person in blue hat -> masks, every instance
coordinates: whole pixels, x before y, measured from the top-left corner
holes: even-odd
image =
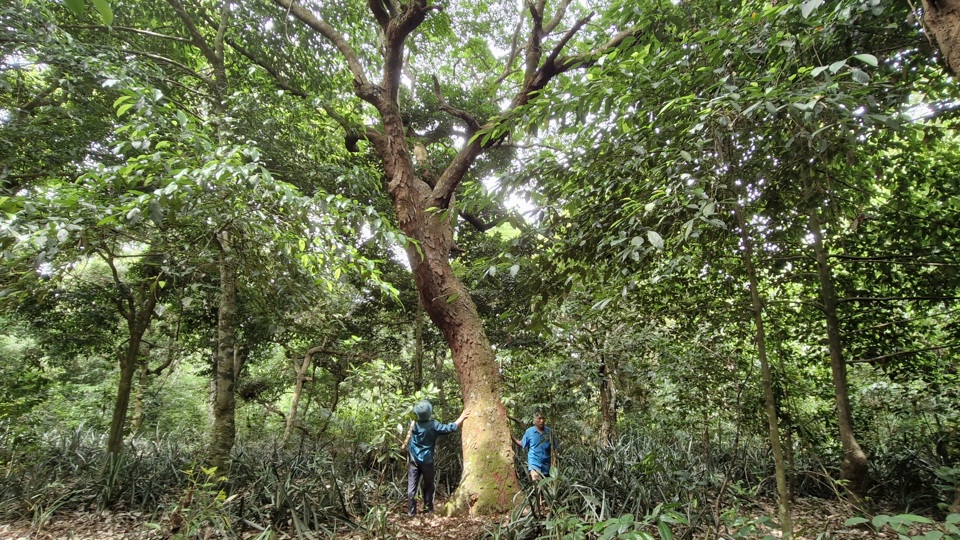
[[[428,513],[433,512],[435,488],[435,475],[434,452],[435,446],[438,436],[454,432],[461,426],[468,415],[465,410],[453,423],[443,424],[432,418],[433,407],[429,401],[424,400],[414,404],[413,411],[416,416],[416,420],[412,422],[404,443],[408,456],[408,487],[407,491],[408,505],[407,515],[412,516],[417,514],[416,497],[418,484],[422,481],[422,489],[424,512]]]
[[[538,409],[533,413],[533,426],[527,429],[522,440],[513,439],[516,445],[528,451],[527,455],[528,469],[531,480],[536,481],[549,476],[551,465],[556,464],[557,446],[552,430],[546,426],[543,412]]]

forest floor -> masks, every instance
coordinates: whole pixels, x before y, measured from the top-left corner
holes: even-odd
[[[132,512],[64,512],[53,516],[40,528],[28,522],[0,523],[0,540],[157,540],[171,538],[168,528],[160,524],[149,524],[143,514]],[[502,520],[495,518],[462,517],[450,518],[435,514],[407,517],[398,506],[388,513],[379,533],[370,531],[346,531],[338,537],[347,540],[386,538],[418,540],[475,540],[486,531],[494,531]],[[851,516],[849,507],[841,502],[821,499],[804,499],[794,502],[793,515],[796,540],[818,540],[822,539],[853,540],[895,539],[899,536],[891,531],[876,532],[864,527],[854,528],[844,526],[844,521]],[[773,504],[754,504],[751,512],[743,509],[739,516],[757,518],[774,515],[776,510]],[[759,539],[769,535],[779,539],[780,532],[760,529],[756,531],[736,538]],[[259,533],[253,529],[230,537],[242,540],[256,538]],[[295,539],[296,535],[280,533],[276,540]],[[731,529],[719,538],[731,538],[736,533]],[[912,535],[924,533],[920,529],[911,531]],[[211,534],[210,540],[224,537]],[[709,538],[718,538],[715,532]],[[443,501],[438,501],[438,509]]]

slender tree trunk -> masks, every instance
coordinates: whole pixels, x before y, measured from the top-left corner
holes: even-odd
[[[132,388],[143,336],[151,323],[157,298],[154,280],[141,283],[139,287],[144,298],[141,302],[137,301],[136,295],[132,292],[118,302],[127,320],[129,336],[126,349],[120,356],[120,378],[107,443],[107,452],[112,456],[118,456],[123,451],[123,439]]]
[[[295,367],[295,384],[294,393],[288,415],[285,429],[282,440],[284,445],[288,442],[294,427],[296,425],[297,411],[306,378],[306,373],[312,362],[313,355],[322,350],[323,346],[309,349],[304,355],[302,362],[299,367]]]
[[[960,74],[960,0],[922,0],[923,10],[923,22],[928,34],[933,36],[946,64],[956,77]]]
[[[217,468],[218,474],[229,475],[230,457],[236,438],[235,420],[235,381],[236,343],[235,324],[237,305],[237,267],[233,255],[228,233],[221,233],[217,236],[220,247],[219,261],[220,273],[220,294],[218,316],[218,346],[216,358],[212,440],[209,450],[209,460],[211,465]]]
[[[847,481],[847,487],[852,494],[859,497],[865,494],[868,481],[868,461],[855,436],[854,432],[851,408],[849,400],[846,366],[842,351],[842,341],[837,313],[838,302],[833,286],[830,267],[823,245],[819,214],[818,209],[810,211],[809,228],[813,238],[813,246],[817,262],[821,290],[822,306],[826,321],[831,367],[838,413],[838,423],[844,458],[841,468],[841,480]]]
[[[423,384],[423,355],[424,351],[423,346],[424,312],[422,301],[418,299],[415,323],[415,351],[413,365],[414,377],[413,381],[414,391],[421,391]]]
[[[599,383],[601,419],[601,440],[603,444],[608,446],[612,444],[616,436],[615,432],[617,419],[616,406],[616,399],[614,383],[614,378],[605,354],[600,354],[599,368],[600,384]]]
[[[134,408],[130,424],[130,431],[136,433],[140,428],[142,424],[145,412],[145,403],[148,381],[149,383],[149,367],[147,359],[145,358],[138,362],[138,383],[136,387],[134,402]]]
[[[757,274],[753,259],[752,243],[746,228],[746,222],[740,209],[737,213],[743,250],[743,262],[749,281],[755,327],[755,338],[761,370],[768,425],[768,435],[775,461],[775,472],[778,495],[778,505],[782,528],[783,538],[789,540],[793,533],[789,494],[786,481],[787,475],[779,433],[779,424],[771,372],[766,353],[765,334],[763,320],[763,304],[760,295]]]
[[[136,370],[136,358],[139,347],[139,339],[135,340],[132,336],[126,349],[120,357],[120,379],[118,384],[117,397],[114,403],[114,407],[107,444],[108,454],[119,455],[123,449],[123,436],[132,388],[132,384]]]

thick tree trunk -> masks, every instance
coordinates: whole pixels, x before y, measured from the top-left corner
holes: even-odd
[[[463,473],[460,485],[445,508],[446,514],[488,514],[502,512],[510,507],[519,486],[513,462],[512,437],[505,408],[502,404],[501,380],[494,352],[485,333],[476,307],[467,289],[455,274],[449,260],[453,236],[452,221],[453,199],[438,199],[430,185],[416,176],[406,141],[404,126],[395,103],[380,102],[380,110],[385,132],[375,148],[382,160],[399,227],[411,239],[406,248],[415,283],[426,313],[441,331],[450,349],[462,391],[465,410],[471,414],[462,427]],[[470,162],[479,152],[479,146],[472,146],[473,155],[458,158]]]
[[[519,487],[513,460],[512,440],[506,412],[501,402],[501,381],[494,353],[485,333],[477,310],[467,290],[453,272],[442,247],[447,241],[449,225],[435,214],[419,212],[431,225],[418,227],[420,248],[410,247],[408,253],[417,285],[427,313],[443,333],[450,348],[463,395],[464,407],[471,415],[462,426],[463,476],[459,486],[445,509],[447,514],[481,514],[498,513],[510,507]]]
[[[772,376],[766,352],[765,333],[763,322],[763,305],[759,292],[759,282],[753,260],[752,243],[746,229],[746,221],[743,217],[742,213],[738,211],[741,239],[743,246],[743,264],[748,275],[755,326],[755,338],[758,356],[761,367],[762,381],[768,426],[768,436],[775,462],[775,472],[778,495],[778,505],[781,522],[782,537],[787,540],[791,539],[793,533],[789,494],[787,486],[787,472],[780,439],[779,422],[772,380]]]
[[[935,40],[946,64],[955,76],[960,76],[960,0],[923,0],[923,22],[925,27]]]
[[[229,475],[230,457],[236,438],[235,420],[235,391],[236,337],[235,322],[237,306],[237,270],[227,234],[222,232],[218,237],[220,248],[219,262],[220,270],[220,294],[218,314],[218,346],[216,358],[215,385],[213,408],[214,417],[211,444],[209,450],[209,460],[211,465],[217,468],[218,474]]]
[[[407,245],[407,254],[424,309],[443,334],[451,352],[463,395],[464,407],[471,415],[461,428],[464,465],[461,483],[445,509],[448,514],[486,514],[500,512],[508,508],[518,490],[518,482],[513,463],[512,438],[505,409],[501,402],[501,381],[494,353],[482,326],[481,319],[467,289],[454,273],[449,261],[449,252],[452,241],[451,213],[426,210],[435,206],[429,186],[414,176],[412,164],[401,135],[390,140],[400,142],[384,158],[389,185],[400,227],[415,243]]]
[[[814,209],[810,212],[809,228],[813,238],[813,245],[818,266],[823,308],[826,321],[830,357],[838,414],[838,421],[842,447],[844,452],[844,460],[841,466],[841,480],[847,481],[847,487],[852,494],[859,497],[865,495],[868,482],[868,461],[854,434],[851,407],[849,401],[846,365],[842,352],[842,341],[837,313],[838,302],[833,286],[829,262],[823,246],[819,214],[818,210]]]

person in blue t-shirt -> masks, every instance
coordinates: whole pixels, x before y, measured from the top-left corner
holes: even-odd
[[[468,415],[465,410],[453,423],[444,424],[432,419],[432,404],[425,400],[416,403],[412,409],[417,418],[416,421],[412,421],[404,445],[408,455],[408,487],[407,491],[408,505],[408,511],[407,515],[412,516],[417,513],[416,496],[418,484],[422,480],[422,488],[424,512],[429,513],[433,511],[435,488],[435,476],[434,449],[438,436],[454,432],[461,426]]]
[[[556,464],[557,450],[557,445],[551,429],[545,426],[545,419],[542,411],[538,409],[534,412],[533,421],[534,425],[526,430],[522,440],[514,439],[514,443],[523,449],[528,450],[527,458],[528,468],[531,480],[536,481],[549,475],[551,466]]]

